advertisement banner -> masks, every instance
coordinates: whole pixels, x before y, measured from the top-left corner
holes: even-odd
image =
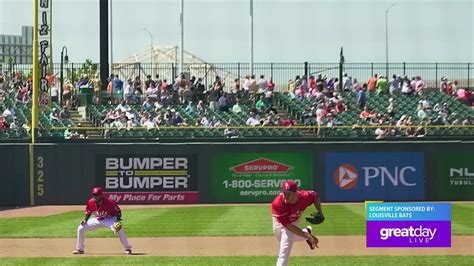
[[[437,171],[436,194],[436,198],[442,200],[474,200],[474,164],[472,160],[474,157],[474,153],[462,152],[458,152],[454,153],[447,153],[438,155],[437,160]]]
[[[391,153],[377,152],[348,152],[344,153],[325,153],[325,192],[326,200],[331,201],[354,201],[377,200],[420,200],[424,199],[424,155],[420,152],[395,152]]]
[[[212,164],[213,196],[217,202],[271,202],[275,196],[279,193],[282,182],[286,180],[295,180],[300,188],[305,189],[312,189],[312,174],[311,153],[226,153],[224,154],[218,154],[213,157]]]
[[[450,203],[368,203],[366,211],[366,247],[410,247],[414,248],[421,247],[451,247],[451,207]]]
[[[100,186],[104,188],[104,195],[118,203],[124,204],[157,204],[180,203],[198,203],[197,172],[197,158],[193,155],[158,155],[154,156],[144,155],[100,155],[97,159],[96,185]]]

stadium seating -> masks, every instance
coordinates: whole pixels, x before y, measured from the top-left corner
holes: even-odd
[[[238,138],[251,138],[255,139],[272,138],[314,138],[316,129],[269,127],[249,127],[245,125],[251,106],[243,106],[243,112],[239,114],[228,112],[214,111],[207,109],[207,114],[215,120],[220,121],[223,125],[231,119],[233,124],[236,128]],[[110,135],[111,139],[181,139],[185,138],[196,139],[224,139],[224,126],[213,128],[191,127],[160,127],[156,129],[148,130],[141,128],[136,128],[129,130],[122,130],[110,129]],[[436,91],[430,91],[421,96],[415,95],[394,97],[395,103],[395,112],[394,123],[403,115],[412,116],[414,125],[420,122],[417,116],[416,109],[420,100],[427,96],[432,105],[447,103],[452,113],[458,113],[463,119],[469,117],[474,121],[474,111],[464,104],[451,97],[447,96]],[[374,128],[364,128],[354,129],[350,128],[359,120],[360,111],[356,104],[354,92],[344,92],[340,94],[347,103],[348,110],[337,115],[336,120],[342,123],[345,127],[324,128],[322,135],[326,138],[375,138]],[[304,117],[305,111],[316,104],[313,99],[300,99],[292,98],[286,93],[275,93],[274,102],[278,110],[295,118],[299,124],[315,125],[314,117],[309,119]],[[53,108],[60,108],[58,104],[54,103],[50,106],[41,108],[39,115],[39,138],[64,138],[64,131],[67,126],[76,127],[76,123],[71,119],[64,119],[52,123],[49,118]],[[9,94],[4,101],[0,103],[0,110],[12,105],[15,109],[17,119],[20,124],[31,123],[31,103],[25,103],[15,100],[13,94]],[[435,138],[452,137],[474,136],[474,127],[429,127],[428,135]],[[389,101],[390,95],[379,95],[367,93],[367,104],[372,111],[380,112],[385,114]],[[116,107],[118,105],[104,104],[87,106],[87,117],[94,126],[100,127],[102,112]],[[26,140],[30,138],[30,133],[24,129],[15,130],[5,129],[0,131],[0,140]],[[189,114],[185,112],[185,106],[174,104],[169,107],[180,113],[181,117],[187,120],[190,125],[195,125],[200,117],[198,113]],[[132,110],[138,119],[142,105],[131,105]],[[148,112],[154,116],[158,114],[155,110]],[[11,123],[13,118],[8,117],[6,122]],[[363,121],[361,125],[369,124]]]

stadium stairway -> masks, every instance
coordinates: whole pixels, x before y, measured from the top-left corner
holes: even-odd
[[[73,120],[74,124],[79,126],[82,127],[90,128],[94,127],[94,126],[84,114],[84,116],[77,110],[70,110],[71,118]],[[99,139],[103,138],[101,130],[97,129],[88,129],[86,132],[90,139]]]

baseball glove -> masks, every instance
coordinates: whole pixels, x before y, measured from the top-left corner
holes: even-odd
[[[311,217],[306,217],[307,222],[308,222],[312,224],[321,224],[325,219],[324,215],[322,213],[316,212],[311,214]]]
[[[114,223],[112,227],[112,229],[115,234],[122,229],[122,223],[119,221],[118,221]]]

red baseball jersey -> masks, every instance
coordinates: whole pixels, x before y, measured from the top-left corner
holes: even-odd
[[[298,220],[306,208],[314,203],[318,197],[318,193],[314,191],[304,190],[298,190],[296,193],[298,197],[297,203],[293,205],[291,204],[286,204],[284,200],[284,194],[280,193],[272,202],[272,216],[276,218],[278,222],[282,224],[285,228],[289,224],[294,222]]]
[[[97,206],[93,197],[87,202],[85,213],[88,215],[94,214],[97,219],[100,220],[105,218],[114,217],[122,213],[118,205],[113,201],[106,198],[103,198],[103,200],[101,206],[97,207]]]

